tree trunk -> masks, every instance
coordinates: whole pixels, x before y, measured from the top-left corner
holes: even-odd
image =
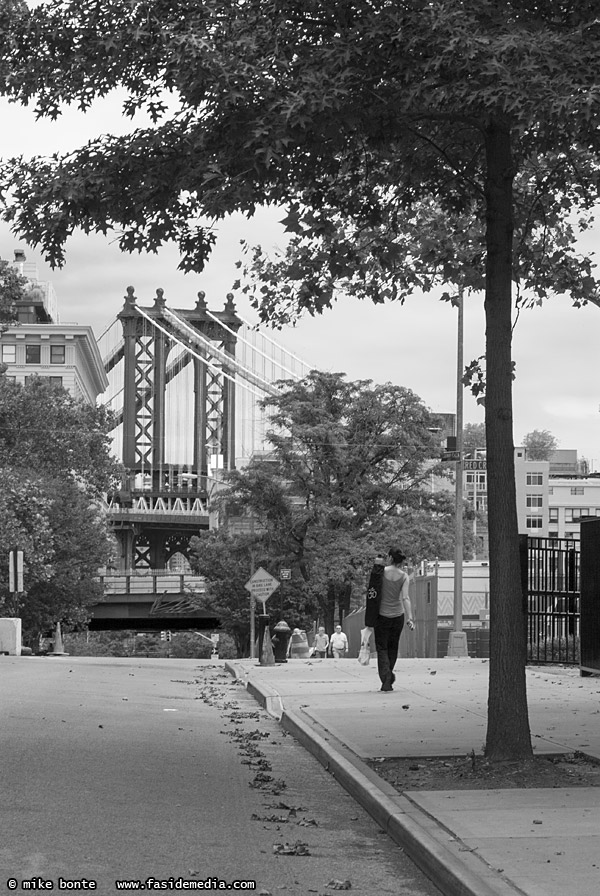
[[[485,752],[491,760],[528,758],[532,756],[526,692],[526,621],[521,586],[512,423],[512,332],[511,311],[514,164],[512,159],[510,124],[492,119],[486,130],[486,192],[487,244],[485,309],[486,315],[486,420],[489,542],[490,546],[490,657],[487,734]]]
[[[343,621],[350,611],[350,607],[352,591],[352,585],[349,583],[343,583],[340,589],[340,592],[338,598],[338,623],[343,626]]]
[[[237,658],[246,658],[250,656],[250,640],[249,631],[240,631],[234,630],[231,632],[235,645]]]
[[[330,582],[327,586],[327,591],[326,600],[322,608],[323,612],[323,623],[328,633],[332,633],[335,625],[335,616],[336,594],[335,584]]]

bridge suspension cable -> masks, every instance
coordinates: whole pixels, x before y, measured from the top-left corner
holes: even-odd
[[[207,315],[229,333],[237,338],[237,342],[249,348],[251,352],[259,355],[271,364],[275,363],[273,355],[269,355],[265,353],[239,332],[237,334],[208,309],[206,309]],[[297,372],[289,368],[280,361],[278,366],[282,372],[287,373],[293,379],[298,379],[299,377]],[[307,370],[307,365],[291,353],[274,341],[269,339],[268,341],[279,348],[282,352],[288,354],[295,359]],[[255,328],[244,321],[244,326],[241,332],[258,332]],[[267,338],[261,333],[263,339]],[[245,364],[246,368],[249,365]]]
[[[176,330],[191,342],[204,349],[220,361],[224,366],[232,369],[244,379],[257,387],[267,394],[272,395],[281,394],[281,390],[273,384],[262,378],[245,365],[236,360],[236,358],[221,350],[210,340],[205,337],[172,311],[165,307],[164,312],[166,318]],[[230,330],[224,324],[225,329]],[[223,375],[227,375],[223,370]]]
[[[260,398],[261,394],[253,389],[245,382],[240,382],[233,376],[226,371],[220,368],[215,364],[176,337],[171,331],[164,327],[138,307],[138,311],[143,318],[149,322],[152,326],[160,331],[174,341],[183,351],[188,353],[205,365],[215,373],[222,376],[228,380],[247,389]],[[211,347],[210,350],[214,355],[218,352],[226,359],[233,361],[227,354]],[[268,390],[262,389],[263,393]]]
[[[299,375],[292,370],[292,375],[295,378],[300,378],[306,374],[311,368],[305,361],[283,346],[263,331],[257,329],[257,327],[246,320],[242,316],[238,314],[239,319],[242,321],[246,330],[259,334],[262,339],[272,345],[281,352],[298,362],[302,373]]]
[[[248,458],[258,450],[268,450],[267,433],[269,423],[268,410],[260,405],[263,399],[280,395],[282,390],[276,383],[280,380],[299,380],[310,371],[309,365],[261,330],[236,314],[237,319],[243,322],[238,330],[204,306],[203,311],[224,335],[232,337],[236,345],[235,355],[231,354],[215,339],[210,338],[189,323],[182,313],[166,307],[161,309],[162,322],[146,309],[136,304],[135,308],[144,321],[144,340],[152,340],[151,332],[160,332],[168,338],[171,347],[165,377],[169,397],[167,403],[169,444],[186,441],[191,415],[193,384],[191,373],[185,372],[191,359],[195,359],[208,369],[212,377],[235,384],[237,397],[235,406],[236,454],[240,460]],[[114,320],[103,332],[98,341],[106,370],[109,375],[109,388],[100,400],[115,414],[114,451],[122,457],[124,382],[124,339],[120,320]],[[145,396],[149,386],[141,384],[140,400],[152,406]]]

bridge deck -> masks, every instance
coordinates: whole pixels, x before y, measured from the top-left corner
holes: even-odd
[[[204,581],[202,577],[181,573],[174,573],[168,570],[149,570],[144,572],[136,571],[99,576],[104,588],[104,599],[91,607],[92,617],[89,626],[90,630],[140,630],[152,631],[168,629],[173,630],[207,630],[219,627],[219,621],[212,611],[201,608],[201,597],[204,592]]]

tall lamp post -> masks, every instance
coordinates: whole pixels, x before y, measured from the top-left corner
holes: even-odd
[[[468,656],[466,632],[462,632],[462,597],[463,575],[463,471],[464,467],[463,456],[463,346],[464,338],[463,299],[463,290],[459,287],[457,303],[458,310],[457,363],[456,431],[456,449],[457,453],[456,466],[455,517],[454,590],[454,610],[453,631],[449,632],[448,649],[447,656]]]

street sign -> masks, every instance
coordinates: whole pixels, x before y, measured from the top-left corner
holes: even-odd
[[[245,588],[250,592],[251,596],[264,602],[280,585],[279,580],[274,577],[261,567],[260,567],[246,583]]]
[[[24,591],[23,578],[23,551],[15,549],[9,552],[9,591],[13,593]]]
[[[445,451],[442,456],[442,461],[458,461],[460,458],[460,451]]]
[[[291,578],[292,570],[289,568],[281,568],[279,574],[281,580],[290,580]]]
[[[254,650],[255,632],[255,602],[258,598],[263,604],[263,614],[266,614],[266,599],[279,587],[280,582],[261,567],[260,567],[245,584],[245,588],[250,592],[250,637],[251,659],[255,656]]]
[[[463,463],[463,467],[465,471],[486,471],[487,467],[487,463],[486,459],[465,459]]]

